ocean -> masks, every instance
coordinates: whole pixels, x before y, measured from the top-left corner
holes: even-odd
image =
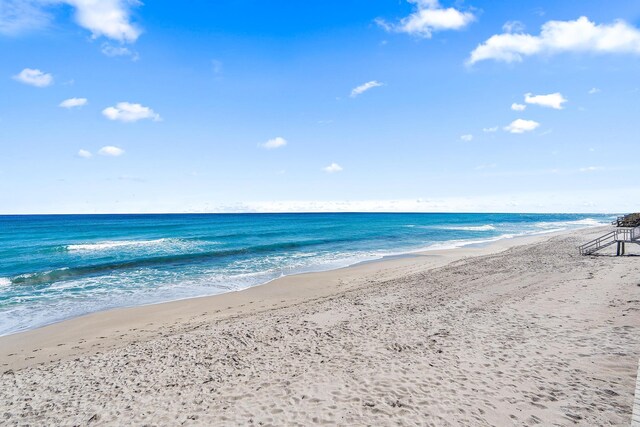
[[[608,224],[616,216],[573,214],[447,214],[320,213],[316,214],[205,214],[0,216],[0,335],[6,335],[89,313],[119,307],[142,305],[235,291],[265,283],[284,275],[333,269],[388,256],[424,250],[460,247],[520,236]]]

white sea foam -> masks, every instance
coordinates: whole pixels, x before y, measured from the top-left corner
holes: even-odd
[[[0,288],[5,287],[7,287],[11,285],[12,283],[11,279],[7,278],[0,277]]]
[[[485,224],[487,225],[477,226],[451,226],[441,227],[441,229],[451,230],[468,231],[491,231],[496,229],[493,225],[489,224]]]
[[[133,240],[111,241],[105,241],[92,243],[74,244],[66,246],[67,251],[100,251],[123,247],[141,247],[156,246],[170,243],[173,239],[160,238],[162,239],[148,240]]]
[[[409,225],[405,225],[405,227],[410,228],[432,229],[445,230],[468,231],[492,231],[497,228],[490,224],[486,224],[479,226],[462,226],[428,225],[423,226]]]
[[[608,223],[604,222],[591,218],[586,218],[581,220],[569,221],[545,222],[541,222],[534,224],[535,227],[545,229],[553,229],[557,228],[564,229],[571,227],[571,228],[584,227],[595,227],[599,226],[608,225]]]
[[[527,233],[521,233],[519,234],[503,234],[492,238],[473,240],[452,240],[441,242],[435,243],[423,249],[419,250],[420,251],[440,250],[445,249],[454,249],[474,245],[491,243],[497,241],[505,239],[510,239],[516,237],[524,236]]]

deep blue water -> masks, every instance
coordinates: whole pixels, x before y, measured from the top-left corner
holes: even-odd
[[[550,214],[355,214],[336,214],[102,215],[0,216],[0,335],[36,327],[63,319],[110,308],[147,304],[232,291],[264,283],[282,275],[331,269],[394,254],[432,248],[448,248],[512,237],[608,223],[612,217],[608,215]]]

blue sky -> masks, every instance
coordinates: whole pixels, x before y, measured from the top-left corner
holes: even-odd
[[[636,210],[640,196],[636,160],[640,89],[640,1],[524,1],[518,2],[407,0],[366,0],[312,2],[235,0],[145,3],[122,0],[0,0],[0,213],[216,212],[239,211],[417,211],[620,212]]]

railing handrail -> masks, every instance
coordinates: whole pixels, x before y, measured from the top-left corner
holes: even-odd
[[[602,247],[610,245],[617,241],[631,241],[640,240],[640,226],[634,227],[619,227],[616,229],[578,247],[581,254],[589,254],[597,251]]]
[[[639,238],[640,238],[640,226],[635,226],[637,227],[620,227],[616,230],[616,238],[617,240],[635,240]],[[628,235],[628,239],[627,238],[619,239],[617,235],[622,235],[626,237],[626,235]]]
[[[603,240],[607,239],[610,237],[612,237],[617,234],[617,230],[614,230],[591,241],[584,244],[580,246],[580,250],[585,249],[591,246],[597,245],[599,243]]]

